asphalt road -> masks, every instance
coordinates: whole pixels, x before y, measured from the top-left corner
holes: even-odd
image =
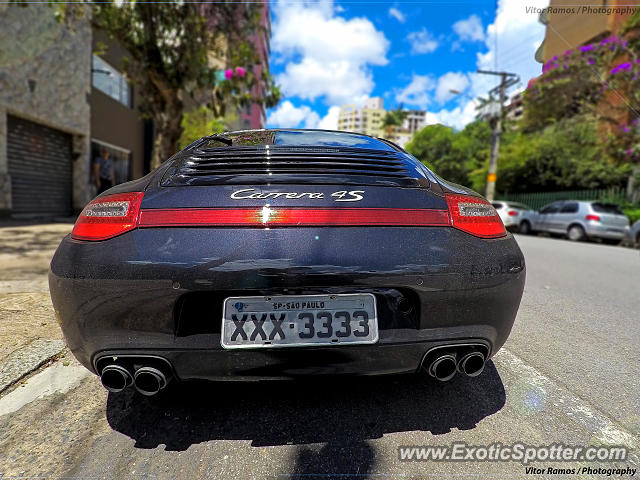
[[[480,376],[472,379],[459,377],[447,383],[409,377],[330,382],[190,385],[151,401],[133,394],[107,394],[96,379],[74,363],[55,363],[0,400],[0,477],[79,478],[156,478],[321,479],[350,478],[524,478],[526,468],[517,462],[403,462],[398,459],[399,445],[445,445],[462,441],[473,445],[512,444],[625,445],[631,449],[627,460],[611,463],[534,463],[538,468],[639,467],[640,443],[640,350],[640,255],[639,251],[595,244],[574,244],[564,240],[517,236],[527,262],[528,276],[522,305],[511,338]],[[579,474],[552,478],[599,478],[603,475]],[[546,474],[526,478],[550,478]]]

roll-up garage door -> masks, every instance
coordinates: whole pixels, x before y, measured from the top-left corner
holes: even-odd
[[[17,117],[8,115],[7,142],[8,170],[11,178],[12,196],[12,214],[18,216],[61,216],[70,215],[72,208],[72,136],[67,133]]]

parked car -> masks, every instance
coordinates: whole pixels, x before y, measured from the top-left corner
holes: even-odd
[[[629,231],[628,242],[631,246],[636,248],[640,248],[640,220],[637,220],[632,226]]]
[[[402,149],[382,139],[346,132],[276,129],[224,133],[203,138],[178,153],[146,177],[111,188],[89,203],[80,215],[71,234],[63,239],[51,263],[50,292],[68,346],[79,361],[102,379],[103,385],[113,393],[133,386],[144,395],[156,394],[173,380],[223,380],[276,379],[310,375],[364,375],[420,372],[444,381],[458,373],[471,377],[479,375],[487,362],[505,343],[516,317],[525,282],[525,261],[515,239],[508,233],[492,205],[475,192],[443,180]]]
[[[531,207],[517,202],[499,200],[492,202],[493,207],[495,208],[503,223],[508,230],[517,230],[524,212],[528,212],[532,211]]]
[[[545,206],[538,211],[525,212],[520,221],[519,232],[526,234],[538,232],[544,232],[565,235],[569,240],[578,241],[597,238],[609,242],[620,242],[628,235],[629,227],[629,221],[616,204],[597,201],[584,201],[565,200],[554,202]]]

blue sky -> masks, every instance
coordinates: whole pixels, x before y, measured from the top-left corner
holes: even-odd
[[[434,0],[395,2],[349,0],[343,2],[327,0],[313,1],[280,0],[272,3],[271,71],[285,94],[278,106],[268,112],[267,127],[336,128],[339,106],[349,103],[362,104],[367,97],[381,96],[388,110],[401,104],[406,108],[427,109],[429,123],[441,123],[461,128],[475,117],[475,104],[472,99],[487,92],[497,82],[496,78],[475,74],[477,68],[507,70],[521,75],[523,88],[529,79],[539,74],[541,67],[534,59],[534,53],[544,37],[544,26],[539,23],[536,13],[526,13],[526,7],[546,7],[549,0],[498,0],[497,11],[495,0]],[[453,96],[450,89],[462,91],[464,95]]]

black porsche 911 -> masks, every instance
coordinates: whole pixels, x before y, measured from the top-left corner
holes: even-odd
[[[507,232],[493,207],[477,193],[439,178],[415,158],[391,142],[359,134],[332,131],[276,129],[234,132],[203,137],[169,159],[160,168],[143,178],[113,187],[89,203],[80,215],[71,234],[62,241],[52,261],[49,280],[53,304],[68,346],[80,362],[97,374],[106,388],[115,393],[133,385],[141,394],[154,395],[173,380],[220,380],[279,379],[310,375],[364,375],[424,372],[443,381],[458,373],[473,377],[481,373],[487,360],[504,344],[513,325],[525,283],[525,261],[513,237]]]

